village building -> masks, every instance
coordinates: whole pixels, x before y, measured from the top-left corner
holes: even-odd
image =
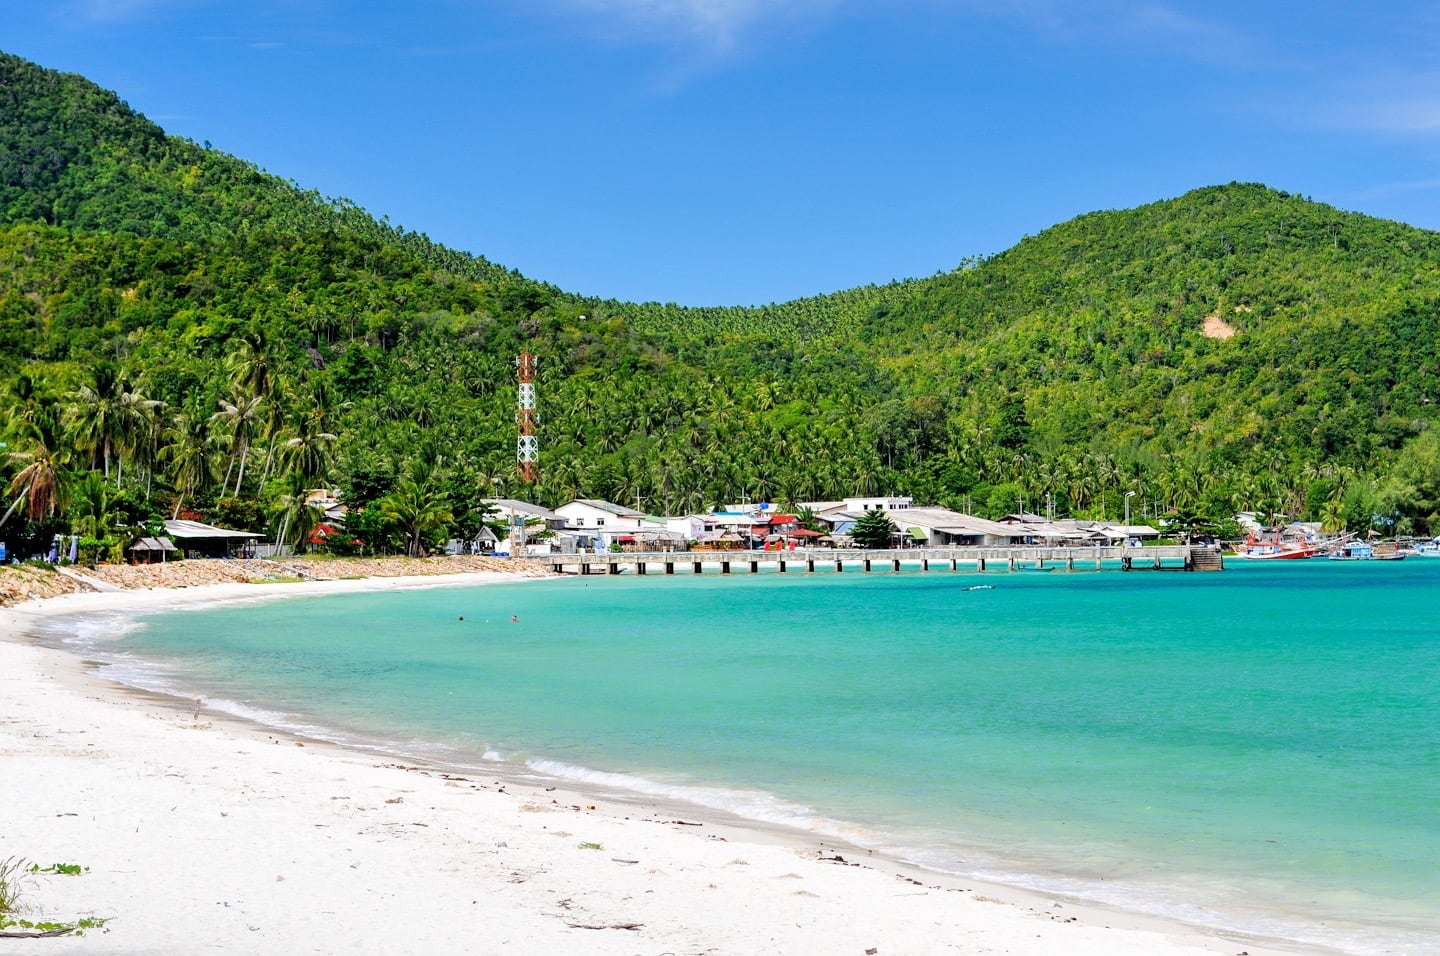
[[[255,542],[264,536],[258,533],[223,529],[195,521],[181,520],[165,520],[166,535],[185,558],[204,558],[255,557]]]
[[[499,498],[483,501],[498,522],[508,529],[499,535],[490,532],[490,541],[485,540],[488,529],[482,529],[473,541],[465,543],[471,553],[482,553],[489,551],[500,554],[517,554],[522,547],[526,555],[540,555],[559,552],[572,553],[581,545],[581,538],[569,532],[567,517],[540,505],[517,499]]]
[[[668,543],[689,541],[682,534],[669,530],[667,519],[647,515],[637,510],[599,499],[575,499],[555,509],[555,513],[564,519],[566,532],[576,538],[579,547],[596,550],[607,550],[613,545],[634,547],[643,543]],[[676,550],[671,546],[655,550]]]

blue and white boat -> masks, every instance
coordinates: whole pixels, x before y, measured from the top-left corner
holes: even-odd
[[[1360,541],[1346,542],[1328,553],[1328,560],[1370,560],[1375,557],[1373,548],[1369,543]]]

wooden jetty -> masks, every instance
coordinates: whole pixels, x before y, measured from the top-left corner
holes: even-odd
[[[1136,548],[1114,547],[969,547],[874,550],[807,549],[795,551],[720,551],[553,554],[535,558],[559,573],[665,575],[715,573],[781,573],[938,571],[942,570],[980,572],[1142,570],[1198,571],[1223,570],[1223,560],[1217,550],[1181,545]]]

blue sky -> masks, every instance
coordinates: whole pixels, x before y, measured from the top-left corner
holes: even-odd
[[[1126,208],[1229,180],[1258,181],[1356,211],[1440,229],[1440,4],[959,0],[135,0],[7,0],[0,8],[0,50],[92,78],[172,133],[210,144],[325,194],[353,199],[378,216],[580,294],[690,304],[756,304],[949,270],[967,256],[993,254],[1049,226],[1094,209]]]

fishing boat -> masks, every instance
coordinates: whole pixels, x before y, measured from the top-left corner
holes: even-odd
[[[1246,547],[1237,552],[1237,557],[1253,560],[1286,560],[1307,559],[1316,555],[1320,549],[1316,546],[1305,543],[1281,543],[1278,534],[1273,542],[1259,542],[1252,536],[1247,537]]]
[[[1344,543],[1329,552],[1327,556],[1328,560],[1346,561],[1369,560],[1376,558],[1372,546],[1366,542],[1355,541]]]
[[[1415,542],[1405,553],[1409,555],[1417,557],[1440,558],[1440,538],[1435,538],[1425,541]]]

